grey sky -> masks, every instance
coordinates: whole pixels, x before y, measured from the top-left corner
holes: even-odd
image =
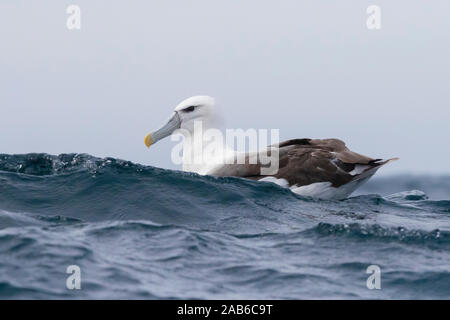
[[[213,95],[219,103],[230,128],[280,128],[281,139],[307,137],[318,138],[335,137],[343,139],[352,150],[374,157],[401,157],[399,161],[382,170],[384,174],[400,172],[431,173],[448,173],[450,100],[450,4],[449,0],[417,1],[329,1],[260,1],[109,1],[105,0],[41,1],[0,1],[0,106],[0,153],[46,152],[51,153],[83,152],[98,156],[111,156],[160,167],[175,168],[170,159],[170,150],[175,143],[167,139],[147,149],[143,142],[145,134],[163,123],[177,103],[193,94]],[[382,9],[382,30],[372,32],[366,28],[366,8],[374,3]],[[80,31],[68,31],[66,25],[68,4],[78,4],[82,11],[82,27]]]

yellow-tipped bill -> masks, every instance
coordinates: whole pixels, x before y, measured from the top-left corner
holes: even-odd
[[[151,134],[147,134],[145,137],[145,144],[148,148],[152,145],[153,141],[152,142]]]
[[[148,147],[160,140],[166,137],[171,135],[175,130],[180,128],[181,122],[180,118],[177,112],[174,112],[174,113],[165,125],[159,129],[146,135],[145,140],[145,145]]]

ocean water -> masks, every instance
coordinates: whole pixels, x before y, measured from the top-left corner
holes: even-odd
[[[275,185],[236,178],[217,178],[144,166],[112,158],[102,159],[83,154],[69,154],[57,156],[42,154],[0,155],[0,299],[110,299],[338,299],[450,299],[450,177],[405,176],[383,177],[382,171],[353,197],[342,201],[325,201],[303,198]],[[69,290],[66,286],[69,265],[78,265],[81,271],[81,290]],[[381,289],[369,290],[366,285],[369,265],[377,265],[380,269]]]

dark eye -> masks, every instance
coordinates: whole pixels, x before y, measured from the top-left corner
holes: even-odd
[[[196,106],[190,106],[182,110],[185,112],[190,112],[194,111],[195,107]]]

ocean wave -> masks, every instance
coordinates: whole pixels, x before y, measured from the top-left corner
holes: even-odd
[[[375,263],[388,267],[386,282],[401,289],[401,296],[393,289],[383,289],[384,297],[421,297],[404,279],[407,269],[415,283],[420,284],[420,274],[431,274],[425,288],[431,288],[433,284],[442,289],[428,297],[450,297],[444,288],[439,287],[439,279],[448,279],[445,261],[449,261],[450,229],[450,200],[433,200],[412,185],[409,191],[401,189],[384,196],[377,193],[361,194],[342,201],[326,201],[303,198],[278,185],[231,177],[219,178],[151,167],[113,158],[98,158],[85,154],[65,154],[57,156],[45,154],[0,155],[0,255],[9,259],[0,260],[0,298],[57,298],[243,298],[379,298],[365,288],[365,266]],[[66,266],[76,264],[87,271],[82,292],[78,294],[65,290]],[[393,177],[386,182],[392,190],[397,179]]]
[[[84,170],[95,174],[99,170],[106,167],[124,169],[133,168],[137,170],[144,166],[136,165],[131,162],[112,158],[99,158],[85,154],[69,154],[51,155],[43,153],[32,154],[12,155],[0,154],[0,171],[17,173],[35,176],[45,176],[62,174],[80,170]]]
[[[219,178],[163,169],[141,165],[119,159],[107,158],[102,159],[85,154],[64,154],[57,156],[45,154],[27,154],[25,155],[0,155],[0,208],[9,212],[21,212],[39,216],[41,220],[48,219],[61,222],[122,220],[147,220],[163,224],[196,224],[205,225],[222,221],[232,224],[242,222],[242,216],[234,213],[244,211],[247,219],[270,222],[280,225],[290,222],[308,224],[331,214],[352,219],[368,219],[372,213],[397,211],[406,213],[424,211],[438,213],[450,213],[450,200],[430,200],[424,192],[415,190],[401,192],[384,197],[374,194],[356,196],[343,201],[325,201],[303,198],[286,189],[271,183],[264,183],[233,177],[223,177]]]
[[[358,238],[367,240],[368,239],[395,240],[412,243],[423,243],[434,242],[444,244],[450,244],[450,232],[437,229],[431,231],[415,230],[409,230],[403,227],[386,227],[375,224],[370,225],[357,223],[345,224],[341,224],[319,223],[314,229],[314,231],[322,235],[335,235],[340,236],[340,235]]]

